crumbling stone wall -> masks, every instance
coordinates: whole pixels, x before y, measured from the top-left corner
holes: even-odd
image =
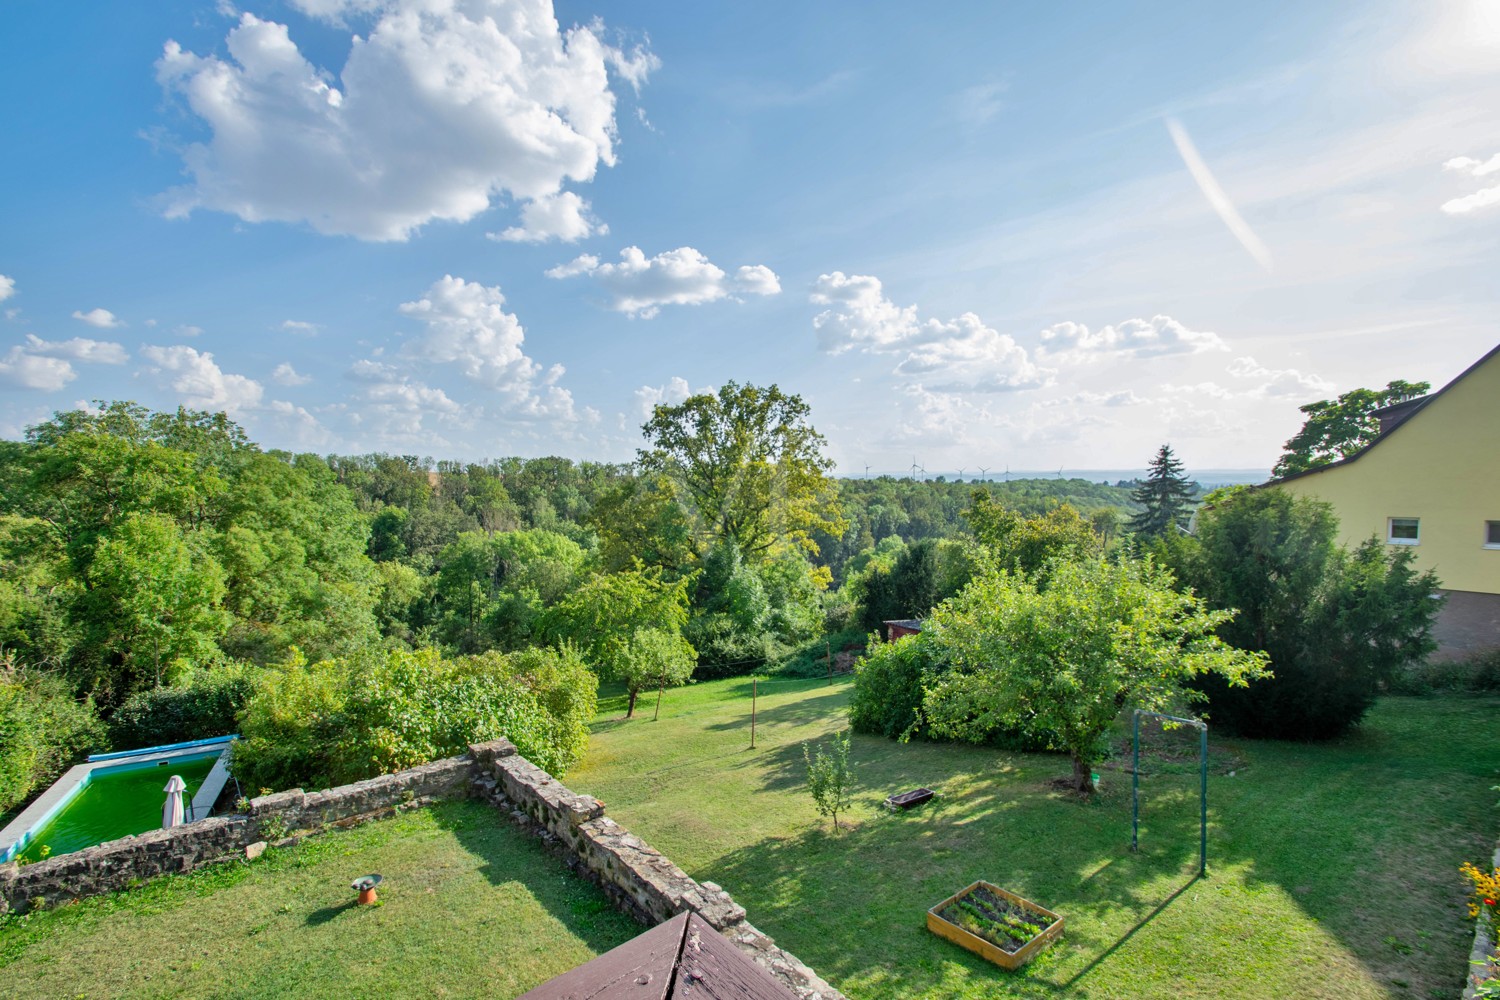
[[[0,913],[50,905],[131,887],[158,875],[189,871],[207,864],[257,854],[267,841],[289,842],[334,826],[343,827],[444,800],[476,795],[549,844],[576,871],[602,887],[624,910],[651,927],[684,911],[695,912],[805,1000],[844,1000],[842,995],[746,920],[746,911],[717,885],[692,879],[666,857],[605,815],[604,805],[592,796],[577,794],[525,758],[505,739],[472,746],[469,754],[329,790],[307,793],[299,788],[250,800],[244,812],[206,819],[167,830],[156,830],[20,867],[15,860],[0,866]]]
[[[477,793],[558,848],[574,867],[598,883],[627,911],[651,926],[685,911],[695,912],[805,1000],[844,1000],[841,994],[746,920],[746,910],[716,883],[695,881],[662,854],[605,815],[604,805],[596,798],[574,792],[517,753],[509,741],[499,740],[470,747],[476,770],[474,781]]]

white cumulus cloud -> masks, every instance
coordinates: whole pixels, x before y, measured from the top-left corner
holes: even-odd
[[[1500,184],[1486,188],[1482,188],[1470,194],[1448,200],[1440,206],[1442,212],[1452,215],[1464,214],[1500,203]],[[1466,156],[1452,158],[1444,163],[1445,169],[1474,177],[1482,177],[1500,171],[1500,154],[1496,154],[1487,160],[1482,161]]]
[[[299,386],[308,384],[314,380],[309,376],[299,374],[290,362],[283,362],[274,369],[271,379],[279,385],[288,386]]]
[[[122,365],[129,359],[127,353],[122,344],[79,337],[61,341],[46,341],[28,333],[23,350],[31,354],[62,358],[87,363]]]
[[[1332,393],[1335,385],[1315,374],[1303,373],[1296,369],[1270,369],[1260,364],[1251,356],[1235,358],[1226,370],[1238,378],[1255,379],[1259,384],[1249,391],[1257,397],[1272,396],[1292,396],[1304,398],[1315,395],[1327,395]]]
[[[915,306],[899,307],[884,295],[881,281],[870,275],[848,275],[838,271],[818,277],[809,300],[829,307],[812,319],[822,350],[834,355],[856,349],[866,353],[902,355],[894,373],[917,379],[930,388],[950,391],[989,392],[1040,388],[1050,383],[1054,372],[1036,364],[1026,349],[1009,336],[989,327],[971,311],[950,320],[921,319]]]
[[[456,365],[470,381],[499,393],[507,416],[572,420],[575,411],[571,392],[556,385],[566,370],[560,364],[544,368],[524,353],[525,330],[515,315],[504,310],[505,299],[500,289],[449,275],[434,283],[421,299],[400,305],[400,313],[423,323],[424,330],[401,346],[402,359],[429,365]]]
[[[285,331],[297,334],[309,336],[315,335],[320,329],[319,324],[305,321],[288,319],[282,322],[280,328]]]
[[[538,243],[556,240],[563,242],[574,242],[593,235],[607,235],[608,226],[599,222],[589,211],[588,203],[574,192],[565,191],[553,196],[542,196],[522,206],[520,226],[507,228],[503,232],[486,234],[489,238],[497,241]]]
[[[196,55],[170,40],[156,66],[158,82],[209,127],[211,138],[188,145],[183,155],[190,183],[167,194],[166,212],[176,218],[200,208],[228,212],[248,221],[305,222],[319,232],[379,241],[402,240],[431,220],[467,221],[490,208],[497,195],[540,206],[520,229],[540,234],[549,215],[575,226],[585,218],[586,203],[557,201],[564,183],[589,183],[599,167],[616,163],[615,97],[609,71],[637,88],[658,63],[643,47],[628,53],[604,43],[599,22],[563,29],[549,0],[300,0],[298,7],[346,35],[348,55],[342,68],[315,65],[283,25],[245,12],[227,36],[224,55]]]
[[[739,294],[774,295],[781,291],[778,277],[765,265],[741,266],[732,277],[694,248],[684,246],[647,258],[639,247],[631,246],[621,251],[619,263],[602,263],[594,255],[585,255],[546,271],[547,276],[557,279],[586,276],[611,295],[610,308],[644,320],[654,317],[664,305],[698,305]]]
[[[76,378],[76,372],[68,361],[62,358],[44,356],[31,353],[21,346],[14,346],[5,354],[0,356],[0,386],[32,390],[49,391],[61,388]]]
[[[221,410],[232,415],[258,406],[263,396],[263,388],[259,382],[242,375],[225,373],[214,360],[212,353],[199,351],[186,345],[159,346],[147,345],[140,349],[140,355],[151,364],[144,370],[163,387],[177,394],[184,405],[209,410]]]
[[[15,292],[15,283],[14,279],[6,275],[0,274],[0,301],[4,301],[12,296]]]
[[[1138,318],[1092,331],[1085,325],[1069,321],[1056,324],[1042,331],[1039,353],[1047,359],[1070,363],[1080,363],[1107,357],[1194,354],[1212,351],[1227,351],[1228,347],[1216,333],[1192,330],[1169,316],[1157,315],[1148,320]]]
[[[101,308],[95,308],[86,312],[76,310],[72,313],[72,317],[89,325],[99,328],[115,328],[124,324],[109,310]]]
[[[634,394],[640,416],[645,419],[650,417],[658,405],[676,405],[682,403],[695,393],[686,379],[674,375],[662,387],[642,386],[636,390]],[[700,394],[713,391],[711,387],[701,387],[695,394]]]

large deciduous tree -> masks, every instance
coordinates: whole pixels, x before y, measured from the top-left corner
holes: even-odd
[[[1370,444],[1379,433],[1377,410],[1426,394],[1431,383],[1393,380],[1382,390],[1359,388],[1342,394],[1333,400],[1324,400],[1304,405],[1298,409],[1308,417],[1301,430],[1284,444],[1284,452],[1273,469],[1273,475],[1279,478],[1328,464],[1349,456]]]
[[[823,454],[824,438],[808,422],[809,408],[800,396],[784,394],[775,384],[767,388],[730,382],[717,392],[694,395],[678,405],[658,405],[642,430],[651,446],[638,452],[638,463],[643,473],[669,476],[679,483],[696,516],[695,530],[702,552],[717,542],[732,541],[746,558],[757,561],[779,543],[789,543],[816,552],[811,533],[819,530],[841,535],[844,525],[837,502],[837,485],[827,474],[834,463]]]
[[[981,741],[1004,729],[1022,732],[1072,756],[1074,788],[1092,792],[1091,766],[1100,756],[1104,735],[1121,711],[1128,709],[1164,710],[1188,697],[1187,681],[1211,673],[1238,687],[1265,674],[1265,654],[1232,649],[1214,631],[1233,617],[1233,612],[1210,610],[1200,599],[1172,590],[1170,575],[1147,560],[1113,563],[1096,558],[1052,564],[1044,589],[1027,577],[995,569],[975,579],[961,594],[936,608],[916,641],[926,649],[932,668],[924,682],[923,715],[936,735]]]
[[[1163,444],[1150,464],[1148,476],[1132,493],[1132,499],[1144,508],[1131,520],[1130,527],[1135,533],[1148,538],[1164,536],[1184,526],[1193,505],[1194,486],[1183,473],[1183,464],[1174,456],[1170,445]]]
[[[158,515],[133,513],[99,543],[89,569],[88,591],[75,606],[90,655],[83,662],[93,665],[92,677],[84,679],[84,688],[97,692],[105,703],[117,702],[135,690],[169,681],[214,657],[216,643],[231,622],[223,607],[225,588],[223,571],[213,558],[193,547],[172,520]]]

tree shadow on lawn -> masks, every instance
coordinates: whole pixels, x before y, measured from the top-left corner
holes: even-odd
[[[1128,837],[1076,838],[1066,837],[1068,810],[1076,821],[1090,806],[1055,800],[1028,811],[1003,811],[995,796],[971,793],[948,803],[936,802],[909,813],[877,813],[836,834],[827,821],[789,837],[767,839],[715,860],[705,875],[729,888],[757,924],[833,983],[866,984],[884,979],[900,980],[900,993],[938,995],[953,987],[951,965],[964,966],[967,979],[978,984],[1005,975],[1006,991],[1026,996],[1079,995],[1078,982],[1180,897],[1196,874],[1185,865],[1196,858],[1196,840],[1142,855],[1128,852]],[[1065,915],[1065,944],[1045,953],[1019,973],[1010,974],[926,930],[926,910],[980,878],[990,881]],[[1177,889],[1162,889],[1164,878]]]
[[[769,707],[759,707],[756,713],[757,726],[806,726],[834,717],[847,699],[848,691],[843,688],[832,688],[813,696]],[[751,718],[751,701],[750,684],[736,686],[735,696],[743,695],[742,712],[737,717],[703,727],[712,731],[725,731],[743,728],[748,736]],[[760,694],[762,699],[775,692],[763,685]]]
[[[638,934],[643,929],[617,909],[599,888],[569,870],[560,859],[548,853],[539,839],[517,826],[496,808],[472,802],[435,804],[431,809],[438,826],[450,832],[465,849],[483,862],[479,870],[491,885],[522,884],[529,894],[592,950],[600,955]]]
[[[1198,844],[1197,774],[1144,775],[1141,853],[1130,854],[1130,779],[1112,771],[1096,806],[1045,790],[1045,778],[1067,773],[1064,757],[989,751],[989,760],[1014,764],[1013,772],[987,777],[983,749],[941,744],[900,744],[855,737],[857,803],[872,810],[886,794],[921,785],[938,789],[940,797],[916,815],[875,813],[840,837],[821,829],[751,845],[713,864],[708,876],[728,886],[772,935],[833,979],[867,984],[891,970],[915,977],[910,992],[942,991],[941,963],[955,960],[988,969],[927,935],[920,923],[924,909],[978,878],[986,878],[1069,916],[1066,949],[1040,961],[1023,981],[1040,994],[1087,984],[1089,975],[1181,895],[1161,888],[1195,873]],[[1249,928],[1258,940],[1302,954],[1325,954],[1318,936],[1331,935],[1377,984],[1419,995],[1457,991],[1468,940],[1456,867],[1461,860],[1486,858],[1491,851],[1493,760],[1500,756],[1500,732],[1486,722],[1498,702],[1460,706],[1392,703],[1342,740],[1323,744],[1235,741],[1246,766],[1239,776],[1211,775],[1209,865],[1242,884],[1247,906],[1268,886],[1287,898],[1262,910],[1267,923]],[[735,765],[761,768],[767,791],[793,791],[806,786],[801,747],[792,742]],[[1310,919],[1282,933],[1276,922],[1287,901]],[[1218,921],[1211,907],[1191,920]]]

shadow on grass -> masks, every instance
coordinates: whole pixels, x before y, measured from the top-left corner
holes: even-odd
[[[976,782],[973,774],[944,774],[933,769],[942,756],[907,745],[900,753],[865,762],[859,770],[861,812],[853,825],[835,834],[826,819],[791,836],[766,839],[722,857],[704,874],[727,887],[761,927],[820,973],[854,992],[879,982],[900,984],[902,994],[934,996],[953,986],[953,966],[964,967],[970,982],[985,982],[1000,975],[993,965],[927,932],[925,910],[975,880],[986,879],[1081,921],[1069,921],[1065,944],[1007,979],[1008,988],[1023,996],[1061,996],[1173,903],[1188,886],[1164,896],[1163,880],[1175,885],[1189,861],[1196,861],[1197,839],[1184,829],[1161,834],[1149,852],[1130,853],[1128,813],[1115,798],[1109,810],[1045,791],[1044,781]],[[911,811],[887,812],[881,802],[887,793],[919,785],[939,788],[939,797]],[[776,750],[771,782],[790,783],[802,765],[798,745]],[[1122,936],[1123,912],[1140,916]]]
[[[357,905],[357,901],[350,901],[343,904],[322,908],[312,912],[304,919],[307,927],[316,927],[326,924],[348,911],[354,909]]]
[[[1152,921],[1185,892],[1204,876],[1195,873],[1191,878],[1160,903],[1105,950],[1094,958],[1082,969],[1060,986],[1064,991],[1068,990],[1114,954],[1118,949],[1126,944],[1139,931]]]
[[[774,726],[778,725],[801,726],[813,724],[835,715],[843,702],[847,700],[848,692],[841,688],[835,688],[800,700],[769,707],[761,706],[756,713],[757,726]],[[735,694],[744,696],[740,717],[705,726],[710,731],[725,731],[742,728],[748,733],[751,714],[751,692],[749,683],[736,686]],[[785,683],[761,685],[761,700],[772,694],[784,693]]]
[[[438,825],[451,833],[464,848],[483,862],[479,870],[492,885],[518,885],[599,955],[634,937],[643,929],[618,910],[598,887],[569,871],[560,859],[548,853],[539,840],[517,826],[497,809],[485,803],[466,801],[439,803],[431,808]]]

